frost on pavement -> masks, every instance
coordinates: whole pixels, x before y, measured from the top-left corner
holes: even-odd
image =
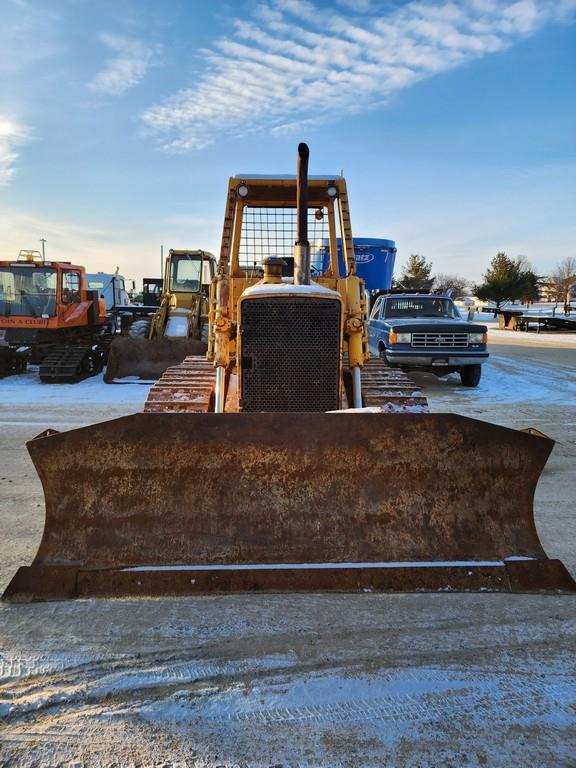
[[[404,765],[435,766],[439,754],[454,765],[568,765],[576,743],[576,692],[569,636],[558,631],[561,626],[574,626],[574,600],[557,600],[551,619],[548,596],[531,597],[531,617],[528,623],[519,596],[485,595],[436,596],[426,595],[303,595],[208,596],[184,599],[92,601],[1,607],[0,616],[4,638],[1,661],[0,704],[4,727],[0,740],[0,764],[26,766],[64,765],[75,759],[80,766],[184,765],[197,766],[361,766],[394,765],[397,754],[405,755]],[[502,599],[508,603],[506,619],[502,618]]]

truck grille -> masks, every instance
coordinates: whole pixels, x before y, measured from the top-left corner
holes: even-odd
[[[468,347],[468,333],[421,333],[412,333],[412,347],[425,348],[464,348]]]
[[[262,297],[243,300],[241,312],[241,374],[240,411],[327,411],[339,408],[340,392],[339,370],[340,348],[340,304],[339,300],[302,297]]]

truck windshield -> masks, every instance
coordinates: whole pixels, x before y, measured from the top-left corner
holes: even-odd
[[[202,258],[196,255],[187,254],[181,255],[173,255],[171,260],[170,277],[170,290],[176,292],[198,292],[201,288]]]
[[[461,319],[457,309],[451,299],[428,296],[417,296],[413,297],[395,297],[386,299],[385,318],[421,318],[425,317],[434,318],[439,318]]]
[[[57,271],[53,269],[33,267],[1,267],[0,272],[0,316],[29,316],[33,317],[52,316],[56,314]]]

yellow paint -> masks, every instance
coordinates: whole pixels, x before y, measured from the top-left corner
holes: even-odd
[[[218,272],[211,289],[209,311],[210,326],[208,358],[216,365],[227,368],[228,377],[237,376],[236,384],[241,381],[241,329],[239,325],[242,302],[280,295],[273,283],[268,283],[266,292],[251,296],[245,293],[250,286],[264,283],[263,276],[253,274],[253,269],[241,267],[240,254],[243,235],[243,215],[245,208],[267,208],[296,209],[296,179],[287,178],[248,178],[234,177],[229,180]],[[313,282],[338,293],[341,303],[340,352],[341,390],[344,392],[342,358],[347,351],[350,366],[362,366],[369,356],[367,342],[367,304],[363,281],[355,275],[355,265],[346,182],[341,176],[333,179],[308,179],[308,208],[316,210],[316,218],[320,219],[319,210],[327,217],[330,254],[330,265],[325,276],[313,277]],[[339,224],[347,275],[340,275],[338,263],[336,220]],[[307,294],[312,298],[326,298],[326,294],[320,291]],[[338,191],[335,197],[328,196],[327,190],[331,185]],[[237,191],[244,186],[248,188],[248,194],[243,197]],[[281,295],[285,297],[291,295],[284,288]],[[255,261],[260,258],[261,253],[254,253]],[[231,405],[228,401],[225,408],[230,409]],[[278,255],[270,251],[269,256]]]

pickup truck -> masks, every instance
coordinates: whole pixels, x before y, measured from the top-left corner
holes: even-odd
[[[458,371],[463,386],[476,387],[481,379],[481,365],[488,359],[486,326],[468,322],[462,319],[453,301],[449,296],[437,294],[390,293],[379,296],[375,301],[370,314],[368,337],[370,352],[385,360],[389,366],[435,373],[439,377]]]

